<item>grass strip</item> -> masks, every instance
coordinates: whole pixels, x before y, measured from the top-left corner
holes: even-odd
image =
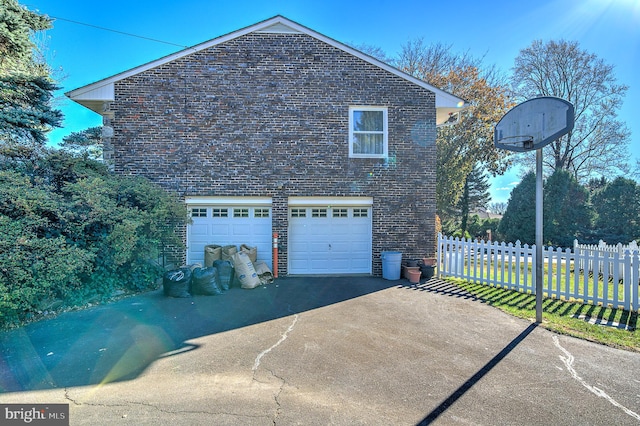
[[[543,319],[542,326],[552,331],[617,348],[636,352],[640,352],[640,335],[637,331],[638,313],[625,310],[546,298],[543,301]],[[445,280],[467,291],[486,303],[516,317],[526,319],[534,322],[536,315],[536,306],[535,295],[522,293],[512,290],[472,283],[461,279],[450,278]]]

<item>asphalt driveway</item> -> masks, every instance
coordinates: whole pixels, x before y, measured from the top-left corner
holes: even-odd
[[[269,286],[250,290],[233,289],[221,296],[170,299],[158,291],[81,311],[73,312],[0,335],[0,403],[69,403],[71,424],[273,425],[316,424],[357,425],[473,424],[640,425],[640,355],[554,334],[489,307],[457,288],[436,280],[410,287],[408,282],[366,277],[333,278],[281,278]]]

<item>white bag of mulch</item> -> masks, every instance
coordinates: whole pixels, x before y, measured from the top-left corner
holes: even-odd
[[[254,263],[254,267],[258,276],[258,277],[263,285],[269,284],[274,281],[274,277],[272,272],[268,266],[264,261],[259,261]]]
[[[247,254],[243,252],[237,252],[233,257],[233,262],[236,274],[236,276],[240,282],[242,288],[247,289],[252,289],[262,284],[258,277],[252,262]]]

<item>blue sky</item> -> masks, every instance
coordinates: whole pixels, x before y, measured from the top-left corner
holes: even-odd
[[[512,68],[515,57],[534,40],[575,40],[586,50],[614,66],[617,79],[630,87],[619,117],[632,131],[630,150],[633,159],[640,159],[640,4],[640,0],[539,0],[535,2],[462,0],[445,2],[424,0],[366,1],[319,0],[311,1],[185,0],[180,2],[160,0],[113,0],[106,2],[79,0],[20,0],[21,5],[59,19],[45,35],[48,63],[64,75],[57,105],[65,114],[64,128],[53,131],[49,138],[54,145],[66,134],[102,124],[100,116],[64,98],[63,93],[180,50],[253,24],[279,14],[341,42],[377,46],[393,57],[407,41],[420,37],[426,41],[451,44],[456,52],[468,51],[476,56],[484,56],[486,65],[495,65],[506,73]],[[510,191],[518,180],[517,172],[512,171],[492,180],[492,201],[507,201]],[[68,22],[70,20],[166,42],[153,41]]]

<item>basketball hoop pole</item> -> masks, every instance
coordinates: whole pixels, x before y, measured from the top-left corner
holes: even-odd
[[[542,164],[542,148],[538,148],[536,151],[536,323],[542,323],[542,303],[543,297],[542,293],[543,283],[543,252],[542,248],[543,240],[543,187]]]

